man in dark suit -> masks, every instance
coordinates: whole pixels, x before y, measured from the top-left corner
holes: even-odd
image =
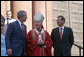
[[[68,27],[66,27],[64,26],[65,20],[66,19],[62,16],[58,16],[57,19],[57,25],[60,26],[52,30],[51,37],[53,42],[54,52],[54,56],[71,56],[71,48],[74,42],[74,38],[72,29]]]
[[[25,45],[26,35],[26,25],[22,22],[25,22],[27,18],[27,15],[25,11],[22,10],[17,13],[18,20],[12,23],[8,24],[8,28],[6,34],[5,38],[6,36],[5,41],[6,39],[6,44],[7,54],[10,56],[24,56],[25,54],[25,47],[26,43]]]

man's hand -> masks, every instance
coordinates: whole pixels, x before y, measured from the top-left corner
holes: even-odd
[[[44,41],[43,40],[39,40],[37,44],[40,45],[44,44]]]
[[[8,49],[7,52],[9,57],[10,56],[12,55],[12,49]]]

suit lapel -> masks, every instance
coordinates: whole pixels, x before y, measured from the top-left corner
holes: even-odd
[[[60,38],[59,27],[57,28],[57,32],[59,40],[62,40]]]
[[[64,36],[66,32],[66,27],[64,27],[63,35],[62,36],[62,41],[64,38]]]
[[[26,33],[26,26],[24,24],[24,37]]]
[[[26,31],[26,26],[24,24],[24,34]]]
[[[62,38],[63,41],[64,37],[64,36],[66,32],[66,28],[64,27]],[[59,39],[61,40],[60,36],[59,27],[57,29]]]
[[[21,37],[18,37],[23,39],[25,36],[22,36],[22,31],[18,21],[16,21],[15,25],[17,33],[19,34],[17,35]],[[26,35],[26,26],[24,25],[23,24],[24,28],[24,35]]]
[[[22,32],[19,24],[17,20],[16,22],[16,28],[19,35],[21,35],[21,31]]]

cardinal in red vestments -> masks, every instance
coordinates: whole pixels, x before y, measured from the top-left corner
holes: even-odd
[[[35,24],[35,28],[29,31],[26,36],[26,48],[27,46],[26,52],[26,56],[52,56],[51,50],[52,46],[52,42],[51,37],[47,31],[45,30],[44,29],[42,23],[44,18],[42,14],[40,12],[36,13],[36,15],[34,16]]]

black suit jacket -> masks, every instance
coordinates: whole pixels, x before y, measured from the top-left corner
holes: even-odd
[[[62,41],[60,38],[59,27],[58,27],[54,29],[53,29],[51,34],[52,42],[53,40],[54,53],[55,56],[71,56],[71,48],[74,42],[74,38],[72,29],[68,27],[64,27],[63,35],[62,36]]]

